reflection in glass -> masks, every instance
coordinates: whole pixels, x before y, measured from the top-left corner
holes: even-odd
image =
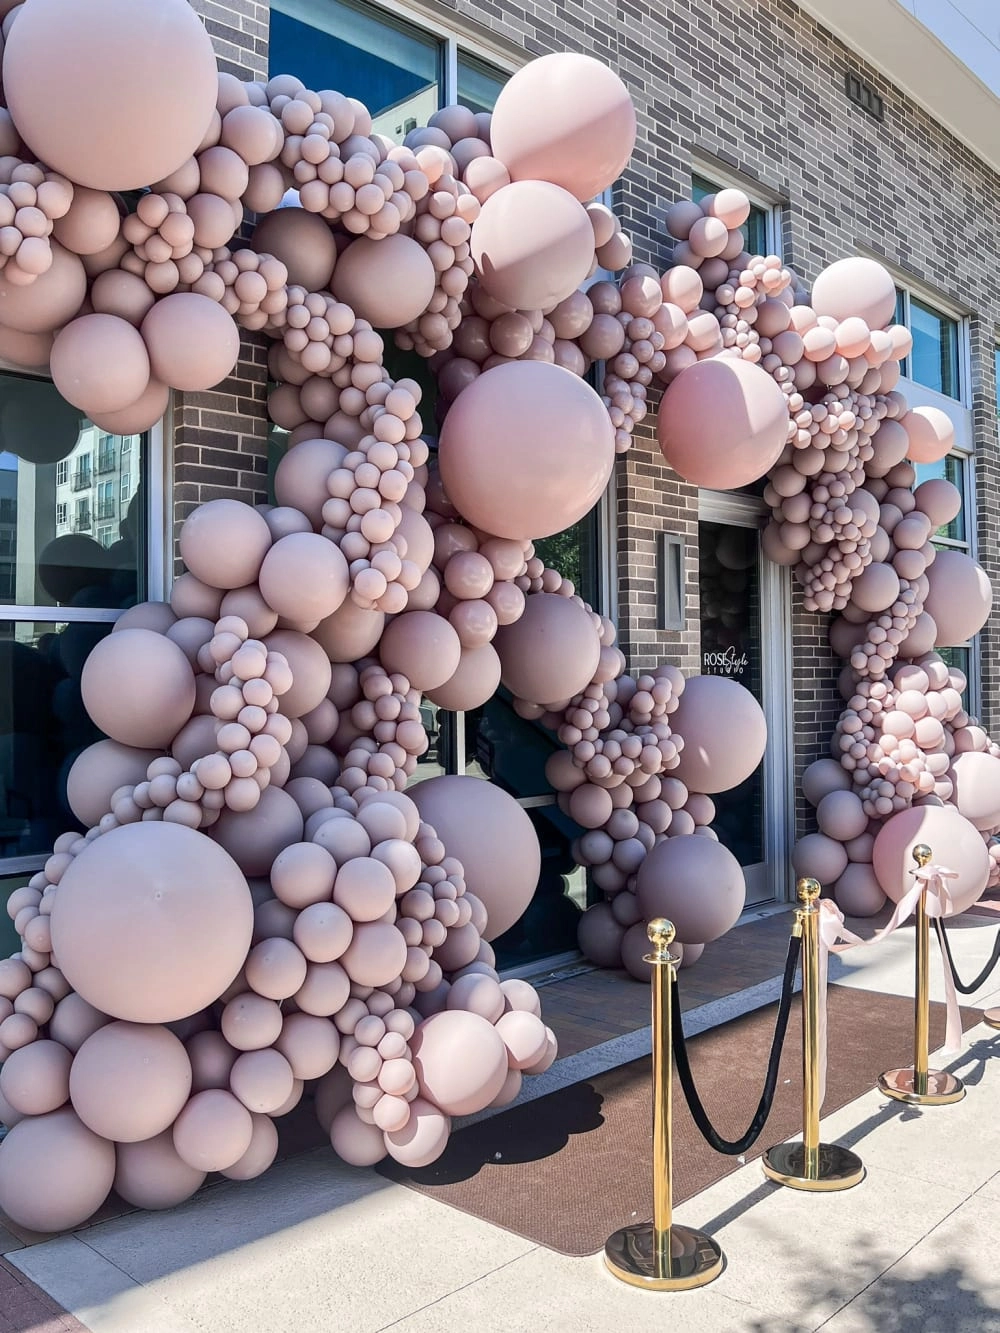
[[[111,631],[111,624],[0,621],[0,859],[48,852],[57,835],[78,825],[65,803],[65,776],[78,751],[102,737],[85,712],[79,684],[84,663],[93,646]]]
[[[124,607],[138,599],[146,527],[140,495],[142,440],[139,436],[119,438],[97,428],[66,402],[49,381],[2,375],[0,379],[0,603],[25,606]]]
[[[509,75],[465,52],[458,52],[458,74],[457,101],[475,112],[491,112],[502,88]]]
[[[22,942],[6,909],[6,904],[9,897],[15,890],[27,884],[33,872],[29,871],[21,874],[0,877],[0,958],[6,958],[21,948]]]
[[[959,398],[958,325],[956,321],[911,296],[909,326],[913,339],[913,347],[909,360],[911,378],[918,383],[935,390],[949,397]]]
[[[702,675],[725,675],[747,688],[759,702],[763,703],[761,615],[759,568],[759,533],[754,529],[703,522],[699,524],[699,574]],[[744,867],[765,861],[763,813],[763,762],[746,781],[733,790],[713,796],[717,813],[713,826],[721,842],[734,853]]]
[[[965,492],[965,459],[956,455],[948,455],[943,459],[931,464],[916,464],[916,476],[917,484],[932,478],[944,478],[956,486],[964,500]],[[967,534],[964,503],[957,516],[948,524],[940,528],[932,535],[936,538],[959,542],[967,542]]]
[[[428,749],[419,759],[416,770],[410,781],[414,783],[442,775],[449,771],[448,755],[451,747],[451,733],[455,716],[442,710],[425,697],[420,704],[421,719],[428,738]]]
[[[766,210],[756,205],[752,205],[747,220],[740,229],[743,233],[747,252],[751,255],[768,255],[767,221],[768,215]],[[717,193],[720,187],[703,177],[694,174],[692,178],[692,200],[698,204],[708,195]]]
[[[581,830],[553,804],[526,810],[538,836],[541,852],[541,868],[537,890],[524,915],[512,928],[492,942],[500,971],[517,967],[548,957],[577,950],[577,929],[580,916],[587,904],[586,874],[575,864],[571,852],[571,843]]]
[[[554,569],[574,584],[576,593],[593,607],[599,610],[598,506],[573,525],[560,533],[534,541],[535,554],[546,566]]]
[[[386,134],[400,143],[411,129],[424,125],[439,107],[440,45],[436,39],[417,28],[371,6],[364,7],[341,0],[273,0],[270,11],[269,68],[273,74],[292,73],[313,90],[335,89],[364,103],[373,116],[373,133]]]

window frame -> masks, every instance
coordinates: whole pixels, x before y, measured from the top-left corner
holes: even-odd
[[[897,295],[897,309],[901,309],[903,326],[911,330],[911,303],[914,298],[934,313],[953,322],[956,327],[958,393],[953,396],[915,380],[912,373],[912,355],[908,355],[901,364],[900,373],[903,378],[964,408],[971,409],[972,360],[969,314],[940,296],[937,292],[895,272],[893,276]]]

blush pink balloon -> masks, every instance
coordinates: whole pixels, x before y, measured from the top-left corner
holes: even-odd
[[[811,299],[812,308],[818,316],[831,316],[839,322],[855,316],[861,319],[873,330],[882,330],[893,320],[896,304],[895,282],[889,272],[875,261],[861,256],[853,256],[835,262],[820,272],[814,284]]]
[[[477,1014],[459,1010],[446,1010],[424,1020],[417,1028],[410,1043],[420,1094],[448,1115],[472,1114],[488,1105],[499,1092],[507,1076],[508,1060],[506,1047],[495,1027]]]
[[[956,872],[958,877],[945,882],[954,905],[948,915],[957,915],[976,902],[987,886],[991,863],[983,838],[974,825],[952,806],[915,806],[892,816],[877,834],[873,851],[874,871],[883,890],[894,902],[899,902],[913,884],[912,871],[916,865],[912,856],[913,848],[921,843],[930,847],[933,861]],[[929,899],[928,910],[937,915],[936,909]]]
[[[638,901],[645,918],[664,917],[673,922],[678,938],[693,944],[705,944],[717,939],[735,924],[744,908],[746,888],[742,870],[734,855],[719,842],[692,834],[668,837],[649,852],[639,869],[637,880]]]
[[[58,333],[53,344],[50,360],[52,378],[62,397],[88,415],[120,411],[138,400],[148,387],[150,375],[149,359],[142,337],[130,323],[113,315],[93,314],[74,319]]]
[[[788,428],[788,413],[785,398],[776,382],[755,364],[739,359],[705,359],[680,371],[664,393],[658,413],[657,432],[661,451],[672,468],[686,480],[700,486],[725,489],[746,486],[766,474],[777,461],[785,445]]]
[[[992,588],[988,577],[980,565],[964,552],[948,549],[939,551],[926,572],[929,589],[924,601],[924,610],[936,626],[935,647],[955,646],[966,642],[981,630],[989,617],[992,604]]]
[[[500,657],[502,682],[517,696],[538,704],[550,704],[569,699],[584,689],[594,678],[600,658],[601,641],[590,614],[579,604],[558,594],[540,593],[527,597],[523,615],[513,624],[499,629],[494,642]]]
[[[189,719],[194,708],[196,695],[195,678],[186,655],[171,639],[146,629],[130,628],[111,635],[97,643],[86,660],[80,683],[81,694],[89,715],[98,727],[114,740],[131,747],[148,748],[166,746]]]
[[[604,64],[588,56],[572,53],[556,53],[532,60],[507,81],[495,105],[490,124],[491,148],[515,181],[525,179],[550,181],[563,187],[585,203],[613,184],[628,162],[636,137],[636,116],[627,89],[616,73]]]
[[[332,285],[338,299],[347,303],[359,318],[367,320],[377,329],[398,328],[423,314],[434,292],[436,277],[434,268],[426,249],[410,237],[397,234],[377,240],[366,237],[356,238],[339,257]]]
[[[525,540],[551,535],[571,526],[592,508],[606,487],[614,462],[614,429],[600,399],[586,383],[561,367],[537,360],[500,365],[484,373],[460,395],[446,416],[439,441],[439,467],[447,496],[468,522],[496,536]]]
[[[68,1105],[47,1115],[28,1117],[12,1127],[0,1146],[0,1209],[18,1225],[40,1232],[57,1232],[77,1227],[102,1205],[111,1188],[115,1173],[115,1146],[87,1128]]]
[[[671,718],[671,729],[684,738],[679,764],[671,773],[695,792],[713,794],[736,787],[752,774],[762,759],[767,740],[766,722],[761,707],[748,690],[729,678],[718,676],[698,676],[687,680],[677,708]]]
[[[166,1028],[155,1024],[116,1022],[103,1026],[83,1043],[73,1061],[68,1088],[75,1110],[86,1126],[103,1137],[118,1142],[136,1142],[154,1137],[169,1128],[186,1103],[192,1086],[191,1064],[182,1042]]]
[[[941,409],[930,406],[917,406],[900,419],[900,423],[906,431],[909,443],[908,456],[911,461],[922,464],[929,464],[937,462],[945,457],[954,445],[955,429],[951,419]]]
[[[174,388],[187,391],[200,391],[212,388],[233,371],[239,355],[239,332],[228,312],[216,302],[195,292],[176,292],[158,301],[142,321],[141,332],[148,349],[152,373],[157,380]]]
[[[435,689],[445,684],[459,667],[461,656],[461,643],[455,630],[445,618],[429,611],[406,612],[390,621],[383,634],[379,647],[380,656],[387,673],[400,672],[419,690]]]
[[[959,812],[977,828],[983,831],[991,831],[1000,825],[1000,759],[986,753],[968,751],[955,756],[949,776],[954,786],[953,798]]]
[[[559,186],[543,180],[521,180],[499,190],[486,201],[472,231],[471,250],[481,284],[489,295],[511,309],[548,309],[571,295],[586,277],[594,259],[593,232],[588,215],[576,198]]]

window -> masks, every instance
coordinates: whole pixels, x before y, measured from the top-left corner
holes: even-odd
[[[776,215],[778,211],[772,206],[766,206],[752,200],[750,213],[746,222],[741,229],[746,239],[746,249],[752,255],[780,254],[780,227]],[[692,199],[699,203],[707,196],[731,185],[748,193],[740,182],[713,181],[699,174],[692,174]]]
[[[106,434],[102,434],[99,439],[98,452],[98,473],[106,473],[114,470],[117,464],[117,452],[113,438]]]
[[[121,503],[123,507],[127,505],[131,497],[131,475],[127,472],[123,472],[120,479],[120,495]]]
[[[113,520],[117,518],[117,479],[96,480],[92,461],[118,455],[119,440],[99,431],[62,399],[50,381],[0,373],[0,410],[9,426],[0,445],[0,520],[0,558],[0,716],[9,720],[0,737],[0,905],[22,871],[32,872],[43,864],[56,835],[75,825],[64,799],[66,771],[76,752],[101,737],[85,715],[80,696],[80,673],[88,652],[111,628],[121,609],[146,596],[146,507],[136,504],[126,522],[97,523],[99,512],[111,503]],[[133,437],[133,482],[139,483],[145,461],[145,437]],[[16,401],[17,412],[5,411]]]
[[[109,481],[99,483],[98,488],[97,514],[99,519],[105,519],[113,517],[115,513],[114,482]]]
[[[901,367],[904,376],[949,398],[962,400],[961,351],[964,329],[962,321],[937,308],[905,287],[897,286],[896,322],[908,328],[913,338],[913,349]]]

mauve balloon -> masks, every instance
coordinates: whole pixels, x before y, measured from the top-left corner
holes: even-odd
[[[479,1015],[459,1010],[448,1010],[427,1018],[418,1026],[410,1044],[421,1094],[448,1115],[471,1114],[486,1107],[499,1092],[507,1074],[508,1064],[507,1050],[497,1029]]]
[[[125,745],[146,748],[165,746],[189,719],[195,705],[195,681],[189,662],[180,648],[164,636],[145,629],[135,628],[120,631],[100,641],[91,651],[83,670],[80,685],[83,700],[89,715],[98,727],[113,739]]]
[[[538,593],[527,597],[523,615],[513,624],[499,629],[494,642],[500,657],[502,682],[517,696],[538,704],[549,704],[568,699],[582,691],[594,679],[600,656],[600,638],[589,613],[579,604],[558,594]]]
[[[766,724],[763,712],[753,695],[737,682],[722,676],[699,676],[688,680],[676,710],[671,717],[671,728],[685,739],[679,762],[672,774],[693,791],[711,794],[725,791],[737,786],[753,773],[763,756],[767,740]]]
[[[490,296],[514,310],[546,309],[569,297],[585,279],[593,261],[593,231],[584,208],[570,193],[556,185],[540,180],[521,180],[499,190],[488,199],[472,231],[471,248],[480,282]]]
[[[363,237],[356,238],[340,255],[332,282],[335,295],[350,306],[359,318],[367,320],[376,328],[397,328],[424,314],[435,289],[435,269],[426,251],[416,240],[398,233],[380,240]]]
[[[117,1166],[114,1179],[114,1190],[124,1200],[136,1207],[153,1210],[175,1207],[193,1195],[205,1180],[206,1172],[189,1166],[178,1154],[174,1146],[172,1133],[169,1129],[154,1137],[141,1142],[116,1145]]]
[[[193,292],[177,292],[157,302],[142,321],[141,332],[148,349],[153,376],[163,383],[180,390],[199,391],[214,387],[233,370],[239,355],[239,331],[224,308],[209,298]]]
[[[728,931],[735,923],[743,909],[746,891],[743,872],[735,856],[718,842],[693,835],[669,837],[654,847],[638,870],[637,895],[645,918],[665,917],[674,923],[678,936],[695,944],[709,943]]]
[[[982,836],[972,823],[953,806],[915,806],[893,815],[877,834],[873,852],[874,871],[883,890],[894,902],[899,902],[913,884],[913,848],[922,843],[930,847],[934,861],[956,872],[958,877],[944,882],[954,904],[948,915],[957,915],[976,902],[986,887],[990,871],[990,858]]]
[[[83,1043],[73,1061],[68,1087],[75,1112],[92,1131],[117,1142],[136,1142],[154,1137],[170,1127],[185,1104],[191,1089],[191,1064],[182,1042],[166,1028],[158,1025],[116,1022],[103,1026]]]
[[[938,462],[949,453],[954,443],[955,430],[952,421],[941,409],[929,406],[917,406],[900,418],[900,424],[906,431],[909,443],[908,458],[915,463],[928,464]]]
[[[481,375],[453,404],[442,427],[438,454],[442,480],[449,498],[468,522],[493,535],[523,540],[551,535],[573,525],[596,504],[610,477],[614,459],[614,431],[601,400],[586,383],[563,368],[544,362],[528,361],[497,366]]]
[[[70,1107],[64,1107],[46,1115],[28,1117],[13,1127],[0,1145],[0,1207],[17,1225],[44,1232],[68,1230],[82,1224],[104,1201],[111,1188],[115,1172],[115,1146],[85,1127]]]
[[[175,171],[198,148],[213,115],[218,87],[216,61],[209,36],[186,0],[91,0],[83,7],[75,0],[34,0],[18,11],[18,21],[6,40],[3,64],[4,93],[18,129],[48,165],[87,187],[124,192],[141,188]]]
[[[924,601],[924,611],[934,622],[937,630],[934,647],[955,646],[966,642],[981,630],[989,617],[992,604],[992,588],[988,577],[980,565],[963,551],[940,549],[926,574],[930,587]]]
[[[131,323],[114,315],[90,314],[71,321],[55,337],[50,358],[52,379],[63,398],[89,415],[119,412],[133,404],[147,391],[150,378],[150,363],[143,338]]]
[[[896,304],[896,291],[892,276],[876,261],[860,256],[854,256],[832,263],[819,274],[813,286],[811,305],[817,316],[828,315],[839,321],[854,317],[862,318],[871,330],[881,330],[893,320]]]
[[[259,253],[273,255],[287,267],[289,283],[304,287],[308,293],[322,291],[329,287],[337,258],[337,246],[332,230],[322,218],[301,208],[278,208],[259,219],[251,241],[252,248]]]

